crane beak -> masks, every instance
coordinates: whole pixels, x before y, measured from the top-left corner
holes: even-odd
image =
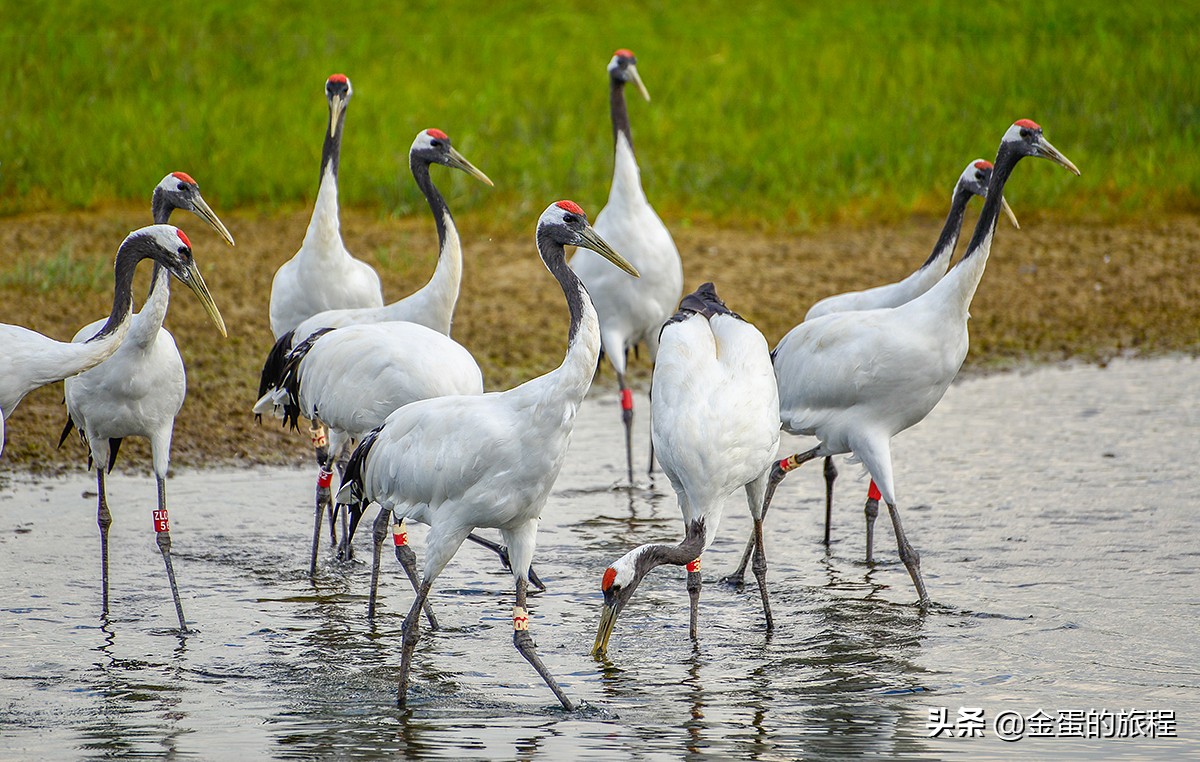
[[[494,187],[494,183],[480,170],[472,164],[455,149],[452,146],[449,150],[449,158],[447,162],[447,166],[459,169],[475,177],[489,186]]]
[[[201,196],[197,195],[193,203],[193,212],[217,231],[226,241],[231,246],[235,245],[234,239],[225,226],[211,209]]]
[[[602,660],[607,658],[607,646],[616,622],[620,609],[619,605],[613,606],[606,602],[603,608],[592,653],[593,660]]]
[[[630,263],[614,250],[600,237],[589,224],[580,234],[581,239],[578,245],[591,250],[604,257],[625,272],[636,278],[640,278],[640,274]]]
[[[632,81],[646,101],[649,102],[651,99],[647,89],[641,79],[635,65],[632,64],[627,67],[627,71]]]
[[[1020,230],[1020,225],[1014,213],[1005,198],[1002,195],[1001,200],[1001,208],[1012,224],[1016,229]]]
[[[1067,169],[1077,176],[1081,175],[1080,171],[1074,164],[1043,137],[1039,136],[1037,142],[1040,156],[1051,160],[1059,164]]]
[[[186,277],[181,279],[196,295],[201,302],[206,312],[223,337],[228,336],[225,324],[221,315],[194,260],[187,267],[185,273]]]
[[[334,137],[337,126],[341,115],[347,104],[347,99],[340,95],[334,94],[330,101],[330,138]]]

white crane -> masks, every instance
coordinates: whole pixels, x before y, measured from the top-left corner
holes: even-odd
[[[805,322],[833,313],[876,309],[899,306],[926,292],[945,275],[961,232],[966,209],[973,196],[986,197],[993,169],[992,162],[977,158],[969,163],[960,175],[953,189],[951,207],[934,247],[924,263],[915,271],[900,281],[860,291],[847,292],[824,298],[811,307],[804,318]],[[824,544],[830,545],[831,518],[834,482],[838,474],[831,455],[824,458],[824,475],[826,483],[826,502]],[[723,579],[727,582],[741,585],[754,545],[753,535],[748,541],[739,568]],[[877,512],[880,493],[873,481],[868,488],[868,512],[873,501]],[[1019,229],[1019,224],[1007,202],[1002,199],[1001,207],[1014,226]]]
[[[224,333],[224,325],[190,253],[190,245],[181,231],[171,228],[169,235],[157,226],[134,231],[125,239],[118,251],[114,271],[115,286],[112,310],[107,321],[88,341],[81,343],[58,341],[20,326],[0,323],[0,454],[3,450],[5,418],[11,415],[24,396],[35,389],[95,367],[115,352],[129,331],[132,306],[132,282],[137,263],[148,257],[160,262],[197,294],[208,313]]]
[[[463,267],[461,242],[448,205],[430,178],[430,164],[437,164],[461,170],[492,186],[490,179],[452,147],[449,137],[441,130],[430,129],[419,132],[409,150],[410,171],[428,203],[436,226],[439,242],[439,256],[433,276],[425,286],[407,297],[382,307],[365,307],[325,310],[305,319],[295,328],[279,336],[265,363],[260,377],[258,410],[264,407],[263,400],[280,386],[288,352],[319,330],[361,324],[401,321],[416,323],[449,336],[454,311],[460,291]],[[318,511],[329,505],[329,487],[317,485]],[[334,449],[318,454],[319,461],[339,458],[340,451]],[[319,462],[323,471],[327,463]]]
[[[312,216],[302,246],[292,258],[279,267],[273,278],[270,301],[270,320],[272,332],[277,339],[309,317],[326,309],[383,306],[380,278],[371,266],[351,256],[342,242],[338,210],[338,170],[345,115],[352,92],[350,80],[343,74],[334,74],[327,79],[325,91],[329,106],[329,119],[323,146],[319,189]]]
[[[105,474],[111,471],[123,438],[140,435],[150,440],[153,466],[158,488],[158,505],[153,515],[159,549],[163,557],[182,633],[187,631],[170,554],[171,546],[165,488],[174,420],[182,406],[187,391],[184,365],[172,335],[162,326],[169,304],[169,269],[156,262],[150,293],[142,310],[132,316],[126,339],[112,356],[94,368],[65,380],[64,388],[68,419],[59,443],[60,447],[75,426],[89,448],[89,464],[97,469],[98,521],[101,537],[102,613],[108,615],[108,531],[112,521],[106,495]],[[235,241],[204,200],[195,181],[185,173],[177,172],[166,175],[153,192],[152,209],[156,224],[167,224],[174,208],[191,211],[214,228],[231,246]],[[82,328],[72,341],[83,342],[100,328],[101,320]]]
[[[329,113],[322,154],[319,191],[303,242],[297,253],[277,270],[273,278],[269,310],[272,331],[277,341],[309,317],[329,309],[381,307],[384,303],[379,276],[371,266],[353,257],[346,249],[341,238],[338,205],[338,174],[345,115],[352,93],[351,81],[343,74],[333,74],[327,80],[325,87]],[[309,433],[319,467],[327,460],[326,433],[318,422],[313,422]],[[328,488],[318,489],[317,501],[327,501]],[[334,531],[333,517],[331,513],[330,528]]]
[[[295,427],[300,416],[321,421],[329,430],[329,453],[335,453],[383,423],[392,411],[417,400],[448,395],[477,395],[483,392],[482,372],[469,352],[451,338],[427,327],[409,322],[386,322],[320,330],[304,340],[288,355],[277,390],[268,393],[255,408],[256,413],[268,412],[274,407],[282,408],[285,422]],[[309,575],[315,575],[323,504],[317,503]],[[415,560],[410,557],[407,546],[397,545],[397,557],[415,582]],[[373,570],[370,612],[373,616],[375,592],[379,570],[380,535],[377,540]],[[318,478],[318,485],[328,489],[332,480],[332,463],[325,463]],[[343,534],[343,542],[349,547],[349,537]]]
[[[756,552],[754,569],[759,580],[767,626],[771,630],[773,622],[765,585],[766,563],[762,542],[761,513],[768,476],[778,450],[780,431],[778,395],[767,342],[757,328],[726,308],[710,282],[683,298],[679,312],[663,326],[653,380],[657,393],[651,403],[652,434],[660,464],[675,490],[684,519],[685,539],[677,545],[648,543],[630,551],[605,570],[601,585],[605,600],[592,656],[604,658],[615,622],[646,573],[662,564],[686,565],[690,605],[690,637],[698,640],[698,604],[701,586],[700,558],[716,535],[726,500],[739,488],[744,488],[755,525]]]
[[[635,54],[628,50],[616,50],[607,68],[610,80],[610,106],[614,144],[614,171],[608,202],[596,218],[594,229],[640,271],[643,277],[634,281],[616,272],[591,251],[580,250],[571,259],[571,266],[586,286],[594,301],[600,324],[602,348],[617,375],[625,430],[628,478],[633,483],[632,447],[633,397],[626,381],[627,352],[645,341],[652,363],[657,352],[659,332],[663,324],[674,312],[682,294],[683,276],[680,256],[670,233],[648,201],[641,184],[640,171],[635,157],[625,96],[625,84],[632,81],[648,102],[649,95],[638,73]],[[650,465],[652,470],[654,456],[651,448]]]
[[[984,272],[1003,199],[1003,188],[1016,163],[1027,155],[1051,159],[1078,175],[1078,169],[1045,139],[1038,124],[1024,118],[1010,126],[1000,144],[985,204],[966,252],[948,273],[925,293],[898,307],[830,314],[796,326],[781,341],[774,352],[783,427],[788,433],[818,437],[818,447],[785,458],[773,466],[763,509],[766,513],[775,489],[786,474],[810,459],[852,452],[864,464],[887,505],[897,540],[899,555],[911,577],[923,607],[930,601],[920,570],[919,555],[905,536],[896,502],[890,451],[890,438],[922,420],[934,408],[958,372],[968,352],[968,308]],[[872,561],[874,515],[867,513],[867,560]]]
[[[511,555],[517,597],[513,612],[514,644],[521,655],[532,665],[567,710],[574,707],[539,658],[529,631],[526,607],[527,573],[533,556],[538,522],[564,459],[577,410],[591,383],[600,349],[599,322],[587,290],[565,261],[565,245],[585,246],[599,253],[632,276],[638,273],[588,225],[585,213],[572,201],[551,203],[539,218],[536,240],[543,262],[561,285],[570,313],[567,353],[559,368],[507,391],[475,396],[443,397],[416,402],[394,411],[380,428],[365,436],[350,458],[337,502],[350,506],[352,532],[368,502],[378,502],[382,508],[375,526],[383,527],[391,514],[429,525],[428,548],[421,584],[405,621],[398,698],[401,707],[405,704],[412,656],[419,636],[420,613],[435,580],[472,530],[479,527],[499,528]]]

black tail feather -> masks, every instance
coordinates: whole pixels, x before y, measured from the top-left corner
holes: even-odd
[[[349,486],[352,502],[348,504],[350,512],[350,519],[348,531],[348,540],[353,538],[354,533],[361,519],[365,506],[365,489],[363,481],[366,460],[378,437],[381,427],[377,427],[365,435],[354,450],[347,462],[341,481],[343,490]]]
[[[288,331],[277,340],[269,352],[260,374],[260,381],[257,398],[262,398],[270,389],[278,387],[281,382],[286,361],[294,336],[294,331]],[[256,415],[256,421],[261,422],[261,415]]]
[[[60,448],[74,429],[74,423],[69,414],[61,434],[57,447]]]
[[[301,381],[299,374],[300,364],[315,344],[320,338],[334,329],[329,327],[314,332],[303,341],[295,346],[286,356],[276,388],[284,390],[287,396],[287,400],[284,405],[284,424],[294,430],[298,429],[298,423],[301,412],[299,402],[299,388]]]
[[[118,455],[123,439],[121,438],[110,438],[109,442],[110,446],[110,450],[107,468],[107,472],[111,473]]]

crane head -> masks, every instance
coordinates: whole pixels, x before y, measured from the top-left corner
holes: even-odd
[[[1022,119],[1013,123],[1006,132],[1002,141],[1002,146],[1014,151],[1021,155],[1048,159],[1064,167],[1077,176],[1081,173],[1076,166],[1044,138],[1042,128],[1035,122],[1029,119]]]
[[[652,567],[638,562],[647,557],[646,551],[653,546],[645,545],[634,549],[618,560],[604,572],[601,582],[601,591],[605,597],[592,654],[595,659],[603,659],[606,655],[608,643],[620,613],[631,598],[642,578]]]
[[[992,162],[982,159],[977,159],[969,163],[960,176],[956,184],[955,191],[956,195],[960,190],[986,198],[994,167]],[[1001,198],[1001,208],[1014,226],[1020,230],[1020,225],[1006,200]]]
[[[639,75],[636,64],[637,60],[633,52],[627,49],[617,49],[607,67],[611,80],[615,83],[624,84],[632,82],[637,88],[646,101],[650,101],[650,96]]]
[[[172,172],[164,177],[155,189],[152,200],[152,206],[156,219],[166,219],[174,209],[179,209],[191,212],[211,226],[230,246],[234,245],[234,239],[224,225],[201,196],[198,184],[191,176],[183,172]]]
[[[346,75],[338,73],[329,76],[326,83],[325,89],[330,111],[330,136],[333,136],[352,95],[352,87],[350,81]]]
[[[163,266],[175,277],[196,294],[206,312],[223,336],[227,336],[227,331],[222,317],[193,257],[190,241],[183,231],[171,225],[155,224],[130,233],[120,247],[118,258],[126,251],[137,252],[140,258],[152,259]]]
[[[410,161],[418,161],[427,164],[435,163],[464,171],[490,186],[495,185],[488,177],[452,147],[449,136],[441,130],[431,128],[418,133],[410,149]]]
[[[539,219],[537,230],[537,240],[547,239],[561,246],[573,245],[589,249],[604,257],[625,272],[635,277],[641,277],[637,270],[596,233],[588,222],[586,214],[574,201],[562,200],[549,205]]]

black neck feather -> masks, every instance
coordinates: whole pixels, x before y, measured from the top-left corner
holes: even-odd
[[[338,117],[337,124],[332,124],[333,115],[331,107],[330,114],[330,120],[325,131],[320,178],[322,182],[327,171],[331,169],[334,181],[338,176],[343,128],[347,108],[343,107]]]
[[[436,225],[439,241],[439,252],[444,247],[447,233],[446,228],[446,220],[450,215],[449,208],[442,195],[432,182],[430,174],[430,162],[412,155],[410,159],[410,168],[416,183],[426,198]]]
[[[938,258],[939,254],[955,240],[960,233],[963,223],[966,209],[973,195],[965,186],[956,186],[952,199],[952,205],[939,236],[927,260],[923,263],[922,268],[929,266]]]
[[[618,136],[623,134],[626,139],[632,153],[633,144],[625,94],[625,83],[614,77],[610,77],[610,105],[614,147],[618,141]]]
[[[679,566],[686,565],[700,556],[704,549],[705,537],[705,528],[703,519],[693,520],[687,527],[685,539],[677,545],[662,544],[649,546],[638,558],[636,564],[636,577],[639,581],[652,569],[658,566],[667,564]]]
[[[165,194],[160,189],[156,189],[152,201],[152,213],[155,224],[168,224],[172,213],[177,207],[168,201]],[[153,294],[163,266],[156,261],[154,267],[147,296],[147,302]]]
[[[109,318],[97,333],[87,341],[92,341],[111,335],[128,316],[132,308],[132,283],[137,264],[143,259],[152,257],[155,252],[155,244],[140,236],[125,240],[118,252],[114,269],[114,297]]]
[[[539,230],[537,237],[537,244],[544,263],[560,284],[567,302],[570,314],[570,324],[568,338],[568,346],[574,343],[583,316],[584,300],[590,298],[583,284],[566,262],[565,257],[564,246]]]
[[[960,265],[979,250],[992,235],[996,226],[1003,196],[1003,189],[1016,164],[1025,155],[1010,148],[1007,143],[1002,143],[995,161],[986,199],[972,237],[962,258],[956,266]]]

